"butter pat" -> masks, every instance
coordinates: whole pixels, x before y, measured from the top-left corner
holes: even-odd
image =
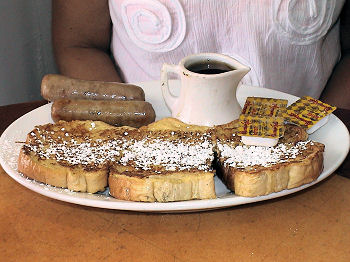
[[[307,96],[301,98],[289,106],[286,111],[284,115],[285,121],[291,123],[296,124],[303,127],[307,129],[307,133],[310,134],[314,132],[328,122],[329,116],[336,108],[311,97]]]
[[[307,128],[307,133],[310,134],[311,134],[320,128],[327,123],[329,119],[329,115],[328,115],[324,117],[308,129]]]
[[[242,110],[241,114],[246,115],[256,116],[277,117],[282,116],[285,112],[287,106],[288,100],[282,99],[267,98],[261,97],[247,97],[245,104]]]
[[[245,145],[266,146],[273,146],[277,144],[280,137],[283,136],[285,128],[284,127],[284,119],[281,117],[271,117],[259,116],[241,115],[239,119],[238,135],[242,136],[242,141]]]
[[[261,97],[248,97],[246,100],[239,119],[239,124],[238,133],[241,137],[241,142],[246,145],[270,147],[275,146],[278,142],[279,138],[283,136],[284,132],[284,120],[283,116],[286,112],[287,100]]]
[[[272,138],[260,137],[246,136],[242,136],[241,139],[242,143],[244,143],[245,145],[260,146],[271,147],[276,146],[279,140],[278,138]]]

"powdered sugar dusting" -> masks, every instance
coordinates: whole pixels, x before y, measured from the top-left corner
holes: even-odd
[[[200,141],[196,140],[191,142],[179,140],[169,140],[158,138],[154,139],[145,137],[144,139],[137,141],[130,141],[130,145],[124,150],[120,162],[124,165],[129,165],[132,161],[137,169],[149,170],[156,166],[162,166],[166,171],[187,170],[193,168],[200,170],[208,170],[212,167],[210,165],[214,158],[213,146],[210,140],[205,135],[200,138]]]
[[[131,131],[133,135],[126,131],[122,133],[114,134],[107,140],[92,138],[88,134],[76,137],[66,130],[62,129],[58,132],[43,130],[37,128],[30,133],[31,142],[23,146],[24,150],[34,152],[40,159],[54,159],[61,163],[71,165],[80,165],[88,167],[105,165],[110,162],[132,167],[137,169],[150,170],[156,167],[157,171],[176,171],[196,169],[204,171],[208,171],[212,169],[211,164],[214,158],[213,145],[210,134],[196,133],[181,133],[172,132],[163,134],[148,132]]]
[[[102,142],[88,140],[85,142],[80,143],[73,139],[69,141],[62,141],[61,143],[53,142],[53,141],[47,145],[41,142],[36,145],[24,145],[24,146],[38,155],[42,159],[55,159],[59,162],[66,162],[70,165],[102,165],[106,163],[106,161],[115,161],[115,158],[120,155],[121,145],[121,141],[115,140],[102,141]]]
[[[231,167],[240,168],[259,166],[268,167],[278,163],[288,162],[291,159],[295,159],[299,155],[301,151],[306,150],[308,144],[313,142],[311,141],[303,141],[297,143],[293,145],[280,144],[274,147],[254,146],[250,146],[240,145],[233,147],[226,144],[218,143],[218,147],[221,153],[221,158],[224,158],[224,165],[227,165]]]
[[[17,165],[18,157],[20,149],[22,146],[24,141],[18,141],[17,138],[20,137],[25,137],[25,133],[22,131],[18,130],[8,135],[1,140],[0,149],[0,155],[1,157],[8,166],[12,169],[17,170]]]

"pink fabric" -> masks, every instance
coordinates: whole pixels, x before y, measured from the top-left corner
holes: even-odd
[[[242,80],[245,84],[264,87],[282,91],[299,96],[306,95],[318,98],[340,56],[339,29],[338,19],[344,0],[226,0],[109,0],[111,14],[113,25],[112,49],[114,57],[126,82],[138,82],[160,79],[160,70],[163,63],[177,64],[183,57],[193,53],[206,52],[216,52],[229,55],[252,68],[251,72]]]

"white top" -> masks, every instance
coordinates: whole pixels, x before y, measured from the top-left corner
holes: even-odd
[[[319,97],[334,67],[340,56],[339,27],[338,17],[345,0],[305,0],[301,1],[291,0],[217,0],[109,0],[110,10],[113,26],[113,32],[111,48],[116,62],[120,68],[122,76],[126,82],[137,82],[160,79],[160,70],[163,63],[177,64],[183,57],[193,53],[210,52],[215,52],[229,55],[250,67],[251,71],[243,79],[244,84],[263,87],[278,90],[299,96],[308,95],[315,98]]]

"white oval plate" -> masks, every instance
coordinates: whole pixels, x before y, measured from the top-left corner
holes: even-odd
[[[94,194],[75,192],[65,189],[54,187],[29,179],[17,172],[17,162],[19,151],[21,146],[21,142],[25,141],[26,136],[35,126],[52,122],[50,111],[51,105],[47,104],[36,109],[26,114],[15,121],[5,130],[0,139],[0,162],[4,170],[16,181],[31,190],[51,198],[81,205],[110,209],[127,210],[149,212],[168,212],[201,211],[239,205],[271,199],[287,195],[302,190],[315,184],[321,181],[333,173],[341,164],[347,155],[349,150],[349,133],[346,127],[335,115],[331,114],[329,122],[310,136],[311,139],[325,144],[324,160],[324,170],[317,180],[311,183],[296,188],[275,193],[264,196],[250,198],[237,196],[228,190],[219,179],[215,178],[215,182],[217,198],[209,200],[195,200],[178,202],[160,203],[146,203],[118,200],[108,195],[108,189],[104,192]],[[157,120],[171,115],[163,100],[159,81],[154,81],[137,84],[144,89],[146,96],[146,100],[152,103],[157,115]],[[242,106],[247,96],[257,96],[288,99],[289,103],[295,102],[298,98],[294,96],[273,90],[263,88],[247,86],[239,86],[237,94],[238,100]],[[170,83],[176,95],[178,89],[178,81],[174,81]]]

